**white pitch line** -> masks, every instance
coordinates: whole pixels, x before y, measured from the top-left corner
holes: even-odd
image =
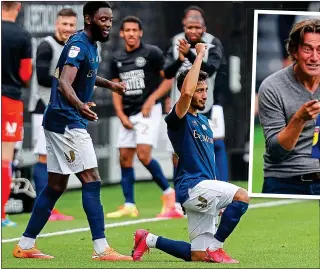
[[[134,220],[132,221],[118,222],[105,225],[105,228],[111,228],[116,227],[127,226],[142,223],[155,222],[162,221],[170,219],[171,218],[148,218],[144,219]],[[281,200],[279,201],[274,201],[270,202],[260,203],[249,205],[249,209],[261,208],[278,206],[296,203],[303,202],[306,200]],[[73,229],[61,231],[42,234],[41,234],[36,238],[45,237],[50,237],[60,235],[76,233],[89,231],[90,230],[89,226],[84,228]],[[6,239],[5,239],[0,242],[4,243],[7,243],[12,242],[19,241],[21,237],[16,238]]]

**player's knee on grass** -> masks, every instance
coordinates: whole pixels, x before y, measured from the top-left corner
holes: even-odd
[[[65,175],[49,172],[48,175],[48,186],[55,190],[55,191],[60,192],[64,192],[67,188],[68,183],[69,175]]]
[[[88,169],[76,174],[77,178],[78,177],[82,184],[98,181],[102,180],[100,178],[100,176],[98,170],[98,168],[90,168],[92,169]]]
[[[142,164],[146,166],[147,165],[151,162],[151,150],[152,150],[151,146],[147,145],[138,145],[137,150],[137,154],[138,158],[142,163]]]
[[[249,198],[247,190],[246,190],[242,188],[238,189],[238,190],[234,196],[233,200],[235,201],[239,201],[247,203],[249,203]]]

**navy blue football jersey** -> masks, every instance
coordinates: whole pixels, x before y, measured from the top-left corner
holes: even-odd
[[[72,86],[78,98],[84,103],[90,101],[92,97],[99,64],[99,59],[97,49],[97,44],[89,39],[87,35],[81,30],[70,37],[63,50],[57,64],[52,84],[50,100],[44,115],[43,125],[45,130],[58,133],[64,133],[66,126],[70,129],[78,128],[83,129],[87,128],[88,120],[81,115],[74,106],[71,105],[58,89],[59,81],[60,76],[65,65],[70,65],[76,67],[78,70],[77,74]]]
[[[188,112],[181,120],[176,114],[174,106],[170,113],[166,116],[165,120],[167,124],[168,135],[175,152],[179,158],[178,166],[176,171],[174,183],[177,194],[178,201],[182,204],[188,199],[188,189],[193,187],[203,180],[212,180],[216,179],[214,145],[213,133],[206,117],[199,113],[196,116]]]

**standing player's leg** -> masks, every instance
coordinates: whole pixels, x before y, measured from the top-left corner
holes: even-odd
[[[42,126],[43,114],[32,114],[33,127],[34,135],[33,134],[35,144],[34,149],[34,154],[36,154],[38,158],[37,163],[33,167],[33,178],[35,183],[36,193],[38,197],[41,192],[45,187],[48,183],[47,160],[46,140],[44,130]],[[54,208],[51,213],[49,220],[51,221],[68,220],[72,220],[75,218],[72,216],[68,216],[63,214],[55,208]]]
[[[133,160],[136,152],[136,148],[119,148],[120,157],[121,177],[121,185],[125,201],[124,205],[120,207],[120,209],[114,212],[108,213],[106,215],[107,218],[117,218],[125,216],[138,217],[139,213],[135,203],[134,194],[134,188],[135,178],[133,164]]]
[[[100,198],[101,180],[97,168],[91,168],[76,174],[82,183],[82,202],[84,210],[87,216],[92,236],[92,239],[94,247],[94,251],[92,257],[93,260],[102,260],[115,261],[119,260],[128,261],[132,261],[132,258],[129,256],[122,255],[117,252],[110,247],[105,236],[105,229],[104,214],[103,209]],[[93,157],[92,155],[89,157]]]
[[[14,152],[14,150],[15,142],[8,142],[2,141],[2,148],[1,177],[2,175],[1,182],[1,226],[4,227],[11,227],[16,226],[16,223],[15,223],[11,221],[6,217],[5,206],[9,199],[11,190],[12,173],[11,164]],[[3,133],[2,136],[3,138]]]
[[[92,236],[94,251],[92,257],[93,260],[108,260],[115,261],[119,260],[130,261],[133,259],[129,256],[125,256],[118,253],[110,247],[106,239],[104,231],[105,231],[104,213],[100,198],[101,186],[101,181],[98,169],[97,159],[91,137],[86,130],[79,129],[75,129],[70,131],[70,134],[73,141],[76,136],[77,140],[75,146],[71,148],[70,154],[71,160],[74,164],[74,169],[78,170],[79,172],[74,171],[82,184],[82,204],[88,220]]]
[[[121,170],[121,185],[125,201],[124,205],[120,206],[119,210],[105,214],[107,218],[117,218],[125,216],[136,217],[140,214],[139,213],[135,204],[134,195],[134,188],[135,178],[133,165],[133,161],[136,151],[136,142],[135,131],[131,129],[127,129],[120,123],[118,134],[118,138],[116,146],[119,150],[119,159]],[[132,116],[129,119],[131,122]]]
[[[11,164],[13,160],[14,151],[15,143],[22,140],[23,136],[23,102],[15,100],[1,95],[2,108],[2,112],[1,131],[2,134],[1,139],[2,148],[1,161],[1,193],[2,197],[1,202],[1,226],[4,227],[16,226],[16,223],[11,221],[6,217],[5,210],[5,206],[10,197],[12,176],[12,168]]]
[[[48,180],[48,184],[44,188],[36,199],[32,213],[29,221],[25,231],[17,246],[15,248],[13,254],[16,258],[29,258],[50,259],[55,257],[40,252],[35,245],[36,238],[40,233],[44,227],[48,220],[50,216],[55,204],[66,189],[68,183],[69,175],[65,175],[56,173],[49,172]]]
[[[73,173],[73,169],[77,169],[80,164],[81,166],[81,160],[75,152],[77,148],[75,144],[71,145],[71,141],[76,144],[76,139],[70,135],[67,131],[63,134],[59,134],[45,131],[48,167],[48,182],[36,199],[35,203],[29,222],[25,231],[17,246],[14,249],[13,255],[18,258],[31,258],[50,259],[54,257],[42,253],[36,248],[35,243],[36,238],[39,234],[47,222],[56,203],[63,193],[66,190],[70,174]],[[67,153],[73,156],[66,160],[67,156],[65,152],[67,148],[71,149]]]
[[[176,214],[175,203],[175,193],[164,174],[158,161],[152,158],[152,148],[156,148],[157,146],[159,134],[162,118],[162,108],[160,103],[153,106],[149,117],[145,118],[142,116],[142,112],[136,115],[136,122],[135,128],[136,132],[137,154],[138,157],[141,162],[151,174],[154,180],[163,192],[162,198],[163,206],[161,212],[157,217],[161,217],[162,215],[170,212],[171,217],[180,217],[180,214]]]

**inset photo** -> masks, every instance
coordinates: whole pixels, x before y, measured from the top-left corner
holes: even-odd
[[[320,126],[320,89],[319,85],[320,79],[320,12],[304,12],[256,10],[254,20],[253,60],[252,79],[251,135],[249,179],[249,194],[253,197],[320,199],[320,142],[318,138]]]

